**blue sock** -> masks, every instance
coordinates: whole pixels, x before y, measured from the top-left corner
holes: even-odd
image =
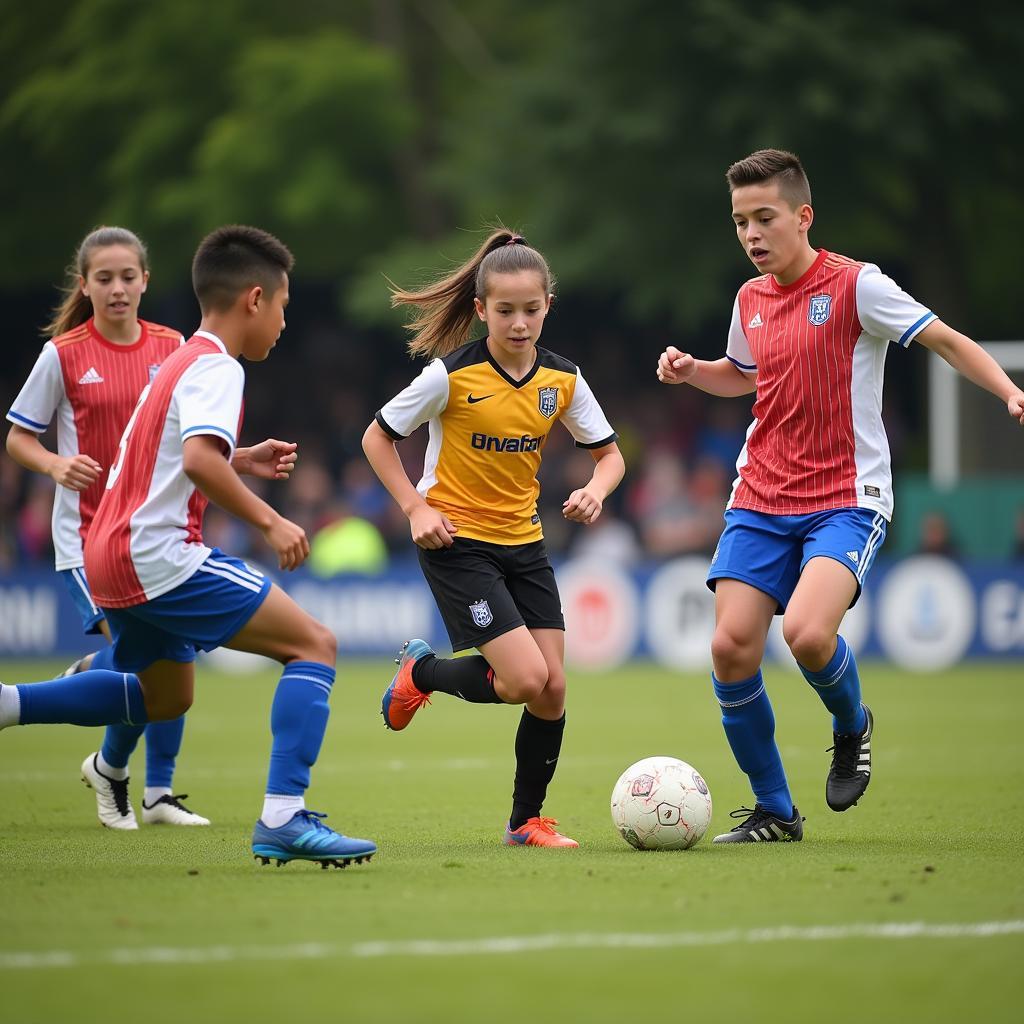
[[[267,787],[267,794],[287,796],[302,796],[309,785],[310,770],[318,755],[329,716],[328,698],[335,679],[335,667],[318,663],[297,661],[287,664],[278,684],[271,709],[272,746]]]
[[[113,648],[110,644],[94,653],[88,670],[116,670],[113,658]]]
[[[61,723],[85,726],[98,726],[116,723],[146,723],[147,717],[141,685],[136,675],[102,670],[90,670],[70,677],[37,683],[17,685],[20,704],[20,725]]]
[[[779,752],[774,738],[775,724],[774,714],[759,670],[754,676],[733,684],[723,684],[712,674],[714,692],[722,708],[722,718],[724,729],[738,765],[748,777],[757,802],[779,818],[788,821],[793,818],[794,807]]]
[[[115,768],[126,768],[130,757],[136,748],[139,739],[148,726],[142,724],[119,724],[107,726],[101,751],[101,755],[108,765]]]
[[[835,654],[821,671],[812,671],[800,665],[801,672],[815,690],[825,706],[833,715],[833,731],[839,734],[861,734],[866,726],[866,717],[861,701],[861,690],[858,670],[853,653],[843,637],[839,634]]]
[[[145,726],[146,748],[146,787],[155,788],[171,788],[176,761],[181,746],[185,723],[185,715],[172,720],[151,723]]]

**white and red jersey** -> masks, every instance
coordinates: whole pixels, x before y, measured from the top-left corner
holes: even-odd
[[[103,496],[85,543],[85,570],[95,602],[102,607],[124,607],[139,604],[168,592],[191,576],[211,552],[201,538],[202,517],[207,501],[183,471],[183,443],[191,436],[212,435],[223,442],[229,459],[233,456],[241,426],[244,370],[216,336],[202,330],[168,358],[141,396],[125,430]]]
[[[726,356],[744,372],[757,375],[753,419],[737,463],[738,474],[727,506],[780,515],[795,515],[845,507],[869,508],[890,519],[893,507],[890,455],[881,415],[884,363],[889,341],[905,347],[936,317],[872,264],[861,263],[821,250],[810,269],[791,285],[781,286],[771,274],[744,283],[735,300]]]
[[[57,486],[51,522],[57,571],[83,566],[83,541],[104,491],[108,471],[117,451],[119,439],[143,388],[152,380],[164,359],[186,342],[178,330],[140,320],[141,334],[132,345],[118,345],[102,337],[91,319],[76,328],[46,342],[26,382],[6,415],[10,422],[37,433],[45,432],[56,415],[57,453],[65,457],[87,454],[103,468],[98,480],[81,492]]]

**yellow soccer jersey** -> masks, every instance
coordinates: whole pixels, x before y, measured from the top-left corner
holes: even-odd
[[[513,380],[491,357],[484,338],[464,345],[443,358],[433,360],[409,386],[377,412],[376,421],[395,441],[406,437],[425,421],[430,425],[423,475],[416,488],[430,505],[447,516],[459,529],[459,536],[505,545],[530,543],[544,536],[536,508],[540,485],[536,478],[549,429],[560,418],[581,448],[598,448],[614,442],[617,437],[578,368],[571,362],[538,346],[535,367],[520,381]]]

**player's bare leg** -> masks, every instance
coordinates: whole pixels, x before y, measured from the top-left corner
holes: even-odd
[[[833,716],[833,756],[826,784],[826,801],[832,810],[843,811],[855,805],[870,783],[873,715],[861,699],[859,676],[854,655],[838,632],[843,618],[856,594],[858,580],[846,565],[831,557],[814,557],[805,566],[787,609],[783,626],[784,636],[804,675]]]

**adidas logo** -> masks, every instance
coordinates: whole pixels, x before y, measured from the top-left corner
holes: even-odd
[[[757,312],[748,324],[748,328],[755,328],[763,326],[763,321],[760,312]]]
[[[104,379],[96,370],[94,367],[90,366],[90,367],[83,376],[79,379],[78,383],[82,385],[102,383]]]
[[[859,564],[859,553],[856,551],[847,551],[846,554],[855,564]]]

